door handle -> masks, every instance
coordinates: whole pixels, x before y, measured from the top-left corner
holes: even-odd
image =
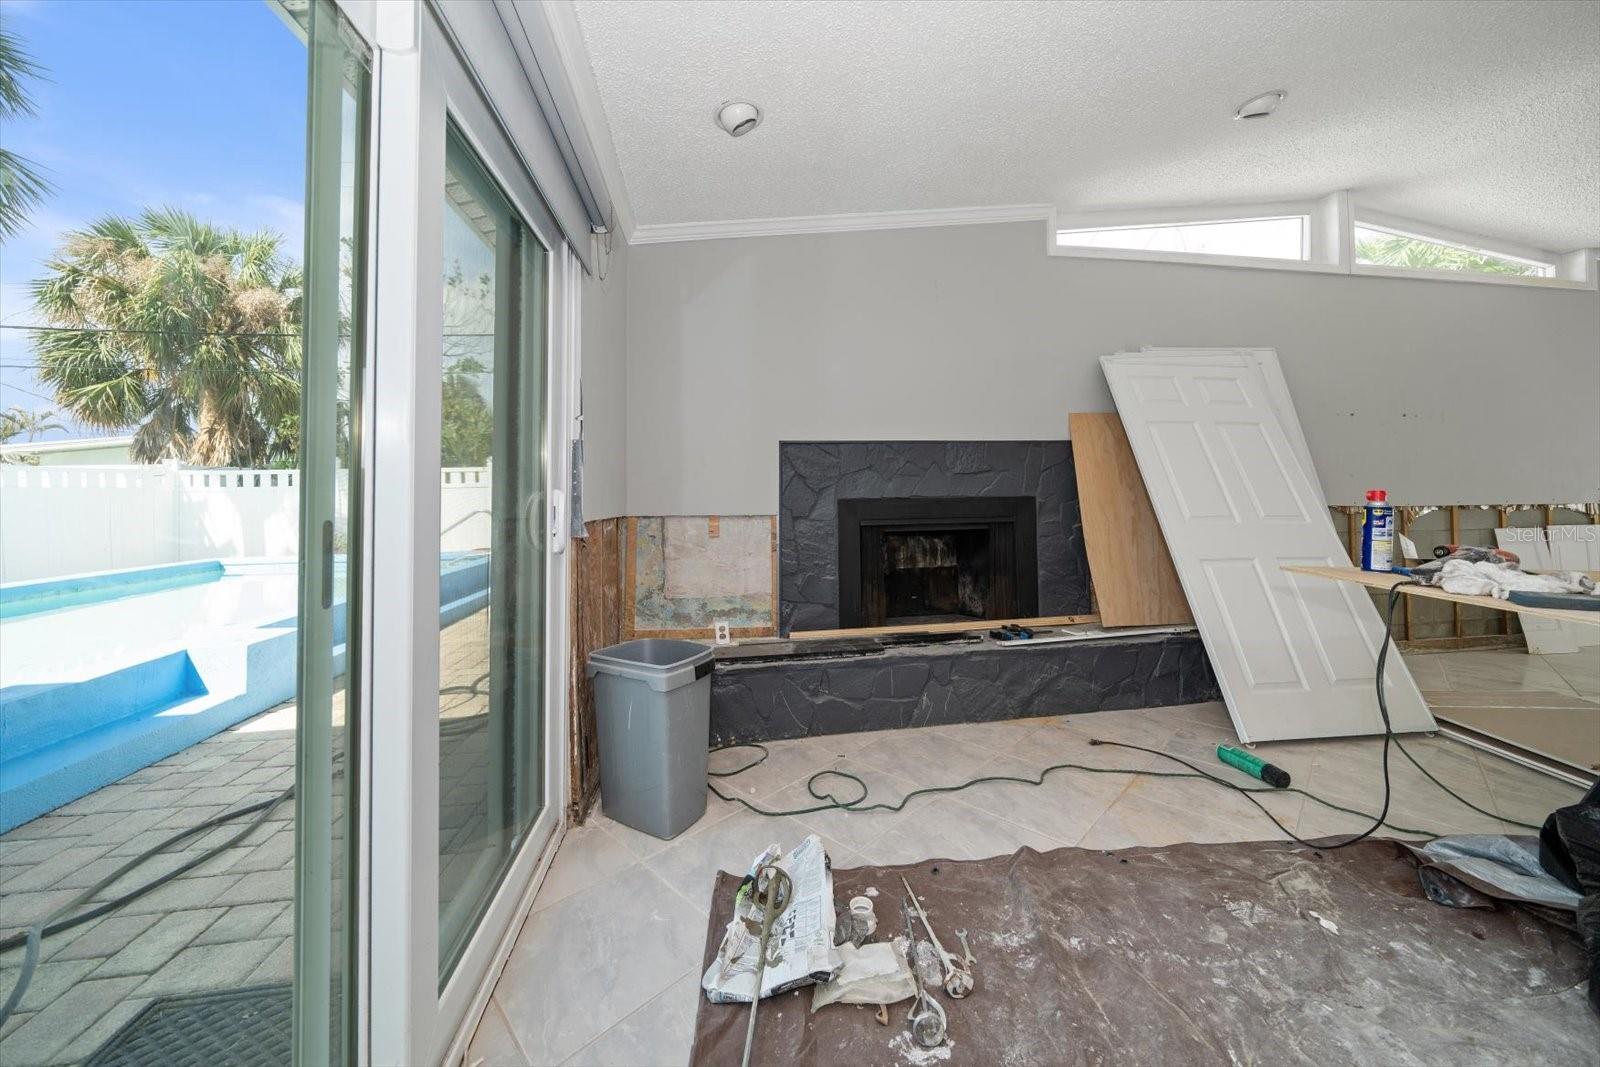
[[[542,551],[544,546],[543,539],[543,492],[536,492],[529,496],[524,506],[523,520],[528,542],[536,550]]]
[[[334,540],[334,523],[330,520],[325,520],[322,524],[322,570],[321,607],[325,610],[331,609],[333,600]]]
[[[562,552],[566,542],[564,496],[561,490],[551,490],[550,519],[550,534],[552,551],[556,553]]]

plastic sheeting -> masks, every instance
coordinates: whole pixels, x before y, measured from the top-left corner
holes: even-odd
[[[949,1044],[924,1050],[908,1039],[905,1004],[890,1008],[890,1025],[877,1023],[872,1008],[835,1004],[811,1014],[805,989],[763,1001],[752,1062],[809,1065],[897,1063],[941,1067],[965,1064],[1351,1063],[1590,1062],[1600,1044],[1600,1024],[1583,999],[1584,955],[1573,933],[1520,908],[1457,910],[1438,906],[1423,896],[1412,855],[1395,842],[1374,840],[1329,853],[1275,842],[1128,849],[1116,852],[1075,849],[1019,853],[980,861],[932,861],[905,867],[868,867],[833,872],[837,899],[875,892],[880,917],[896,913],[902,873],[920,897],[941,940],[965,928],[974,957],[975,991],[959,1002],[934,991],[949,1017]],[[695,1064],[738,1064],[749,1006],[701,1003],[692,1058]],[[722,874],[714,887],[708,924],[708,965],[728,921],[737,878]],[[879,920],[878,939],[893,937],[898,924]]]

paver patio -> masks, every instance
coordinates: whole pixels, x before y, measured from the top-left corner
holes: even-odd
[[[80,1062],[156,996],[290,982],[293,964],[294,802],[290,799],[271,811],[267,819],[238,843],[156,889],[108,914],[44,940],[39,964],[17,1013],[0,1030],[0,1063],[12,1067]],[[224,812],[280,795],[295,779],[295,705],[288,702],[0,835],[0,938],[27,929],[124,863],[180,830]],[[483,717],[488,700],[474,691],[486,667],[487,610],[447,627],[441,638],[441,715],[453,719]],[[184,841],[180,849],[154,857],[97,895],[99,901],[172,870],[239,833],[251,820],[247,817]],[[23,952],[15,948],[0,955],[0,999],[9,994],[18,976]],[[451,789],[453,822],[464,828],[474,822],[464,789]],[[343,722],[343,693],[335,696],[334,721]],[[470,777],[474,766],[463,759],[456,773]]]

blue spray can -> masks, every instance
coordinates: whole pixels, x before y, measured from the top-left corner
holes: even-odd
[[[1374,489],[1366,492],[1365,519],[1362,529],[1361,562],[1362,569],[1367,571],[1388,572],[1393,571],[1394,525],[1393,507],[1388,503],[1386,490]]]

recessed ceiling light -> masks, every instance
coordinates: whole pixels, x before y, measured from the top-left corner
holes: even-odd
[[[1287,94],[1285,90],[1273,90],[1252,98],[1238,107],[1234,115],[1235,120],[1264,118],[1272,114]]]
[[[715,114],[715,120],[718,126],[735,138],[740,137],[754,130],[761,122],[762,112],[755,104],[745,101],[727,101],[720,105]]]

